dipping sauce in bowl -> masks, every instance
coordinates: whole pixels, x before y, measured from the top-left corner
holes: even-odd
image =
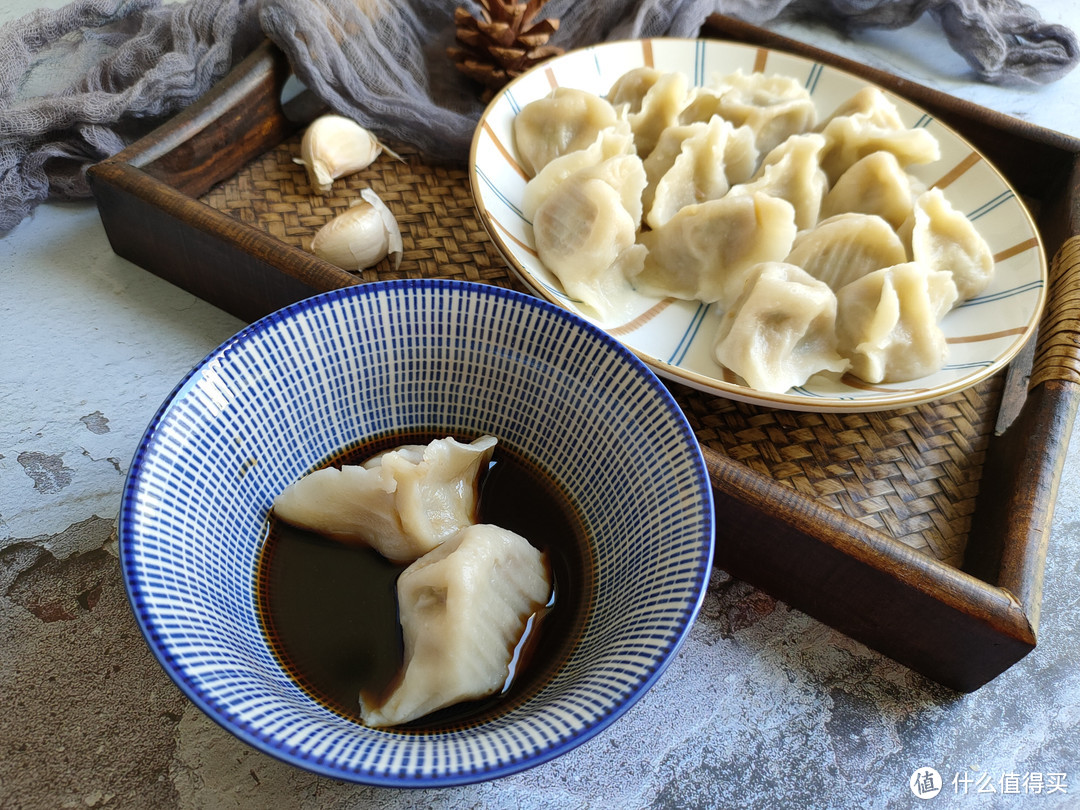
[[[370,785],[436,788],[508,775],[561,755],[612,724],[659,679],[689,631],[703,598],[712,563],[714,518],[711,486],[696,438],[667,389],[634,354],[581,318],[537,298],[479,283],[423,280],[359,285],[307,299],[256,322],[216,349],[180,383],[151,421],[130,468],[119,522],[120,556],[130,601],[147,642],[168,674],[197,706],[241,740],[272,756],[319,774]],[[443,436],[469,441],[487,435],[498,439],[479,501],[484,520],[515,530],[548,556],[555,597],[527,637],[505,693],[445,709],[401,726],[372,727],[357,720],[360,693],[395,680],[399,657],[391,589],[401,567],[278,525],[272,510],[284,490],[330,463],[357,462],[402,443]]]

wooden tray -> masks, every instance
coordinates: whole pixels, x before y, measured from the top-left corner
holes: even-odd
[[[922,406],[877,414],[803,414],[734,403],[675,385],[671,388],[695,429],[709,467],[720,517],[716,546],[716,565],[947,686],[973,691],[1023,657],[1036,645],[1043,566],[1053,504],[1080,391],[1080,291],[1080,143],[719,16],[711,18],[702,33],[791,51],[850,70],[911,99],[965,135],[1002,169],[1031,206],[1054,266],[1049,306],[1038,341],[1004,373],[958,395]],[[437,276],[519,287],[477,220],[464,165],[434,165],[400,144],[404,163],[385,155],[362,174],[338,182],[328,197],[311,194],[303,168],[295,164],[300,134],[280,98],[290,68],[282,54],[266,42],[203,99],[142,140],[89,171],[108,239],[117,253],[247,321],[315,293],[379,278]],[[348,206],[364,186],[371,186],[392,209],[402,225],[405,252],[398,272],[384,263],[357,276],[338,269],[305,251],[317,227]]]

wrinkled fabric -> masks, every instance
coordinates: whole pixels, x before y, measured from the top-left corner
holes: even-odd
[[[481,107],[476,87],[455,70],[445,54],[454,39],[453,0],[181,0],[77,0],[59,10],[39,10],[0,28],[0,235],[10,230],[44,200],[89,197],[86,168],[117,151],[198,98],[267,36],[287,54],[297,76],[327,105],[385,137],[411,143],[435,159],[465,160]],[[967,60],[977,80],[1002,84],[1036,84],[1052,82],[1074,68],[1080,57],[1076,35],[1065,27],[1046,24],[1034,8],[1012,0],[612,0],[608,2],[549,0],[540,16],[558,18],[561,26],[551,42],[567,49],[605,40],[655,36],[694,37],[709,14],[722,13],[757,25],[779,19],[811,19],[848,31],[903,28],[927,14],[939,23],[949,44]],[[474,0],[460,0],[476,16],[481,12]]]
[[[94,163],[113,154],[180,109],[195,101],[264,38],[257,24],[255,0],[196,0],[176,5],[163,5],[160,0],[82,0],[56,10],[39,10],[0,28],[0,233],[7,233],[44,199],[70,199],[90,196],[85,170]]]

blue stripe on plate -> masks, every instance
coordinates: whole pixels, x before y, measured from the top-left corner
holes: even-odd
[[[1044,285],[1042,280],[1034,281],[1012,288],[990,294],[977,296],[967,300],[957,305],[956,309],[994,302],[1010,298],[1015,296],[1042,289]]]
[[[974,220],[988,213],[1015,196],[1011,190],[1006,190],[974,210],[967,215],[969,219]]]
[[[531,225],[531,223],[525,216],[519,207],[512,201],[506,195],[502,190],[497,187],[480,167],[476,165],[475,170],[477,175],[487,188],[511,211],[525,224]]]
[[[678,365],[683,361],[707,314],[711,308],[713,304],[699,304],[687,328],[668,361],[671,364]]]

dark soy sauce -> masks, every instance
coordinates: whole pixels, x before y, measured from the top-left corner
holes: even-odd
[[[396,578],[407,565],[393,564],[368,547],[342,543],[293,527],[271,516],[268,536],[259,557],[256,586],[263,629],[279,662],[309,695],[336,712],[359,721],[359,694],[380,695],[391,689],[402,664],[403,648],[396,601]],[[592,569],[583,528],[566,495],[537,467],[497,445],[489,469],[481,474],[478,522],[497,525],[522,535],[547,555],[554,587],[554,600],[538,614],[519,654],[512,680],[502,694],[456,705],[419,719],[403,728],[434,729],[474,722],[528,695],[553,673],[571,649],[586,614]],[[359,463],[376,453],[403,444],[425,444],[446,434],[396,435],[348,452],[331,462],[334,466]]]

